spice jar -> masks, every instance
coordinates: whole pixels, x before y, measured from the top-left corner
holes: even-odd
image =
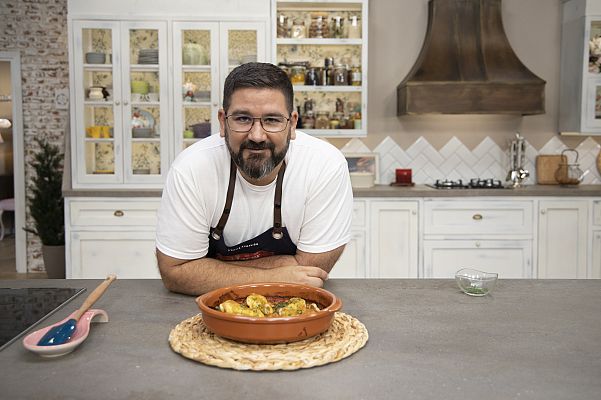
[[[351,67],[350,74],[351,78],[349,83],[353,86],[361,86],[362,84],[362,77],[361,68],[359,65],[355,65]]]
[[[303,119],[303,125],[302,123],[304,129],[314,129],[316,120],[314,116],[314,115],[313,111],[307,111]]]
[[[328,129],[329,127],[329,112],[325,111],[318,111],[315,123],[315,129]]]
[[[310,67],[306,70],[305,83],[307,85],[318,85],[318,80],[319,78],[316,67]]]
[[[306,68],[303,66],[292,66],[291,68],[290,77],[291,83],[294,85],[304,85],[305,83],[305,78]]]
[[[349,17],[348,32],[348,38],[355,39],[360,39],[361,37],[361,24],[360,17],[357,15],[352,15]]]
[[[289,37],[290,33],[288,27],[288,17],[284,15],[280,15],[278,16],[277,27],[277,37],[280,38],[285,38]]]
[[[338,129],[340,128],[341,118],[343,114],[339,112],[335,112],[329,121],[329,128],[332,129]]]
[[[348,85],[347,74],[347,67],[341,64],[337,64],[334,69],[333,76],[333,84],[337,86]]]
[[[303,20],[299,18],[295,18],[293,21],[293,26],[292,24],[290,35],[291,37],[296,39],[305,38],[306,36],[306,29],[305,24]]]
[[[344,29],[343,22],[344,20],[342,16],[335,16],[331,18],[330,29],[330,33],[332,38],[343,38],[344,36]]]
[[[311,24],[309,27],[309,38],[328,38],[330,34],[329,29],[327,22],[328,13],[322,12],[311,13]]]

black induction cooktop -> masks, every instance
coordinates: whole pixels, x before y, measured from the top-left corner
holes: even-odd
[[[85,288],[0,288],[0,350],[1,350],[20,337],[38,323],[54,313],[85,290]]]

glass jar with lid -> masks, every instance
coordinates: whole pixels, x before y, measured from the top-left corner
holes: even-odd
[[[350,73],[350,84],[353,86],[361,86],[362,84],[362,79],[361,66],[357,65],[353,65],[351,68]]]
[[[281,13],[278,17],[277,22],[277,37],[280,38],[286,38],[290,37],[290,34],[288,22],[288,17],[282,14]]]
[[[361,25],[360,16],[358,15],[351,15],[350,17],[349,15],[348,34],[348,38],[353,39],[360,39],[361,37]]]
[[[331,18],[330,25],[330,33],[332,38],[343,38],[344,36],[344,19],[341,15],[336,15]]]
[[[329,112],[325,111],[317,111],[317,115],[315,123],[315,129],[328,129],[329,127]]]
[[[290,69],[290,79],[292,84],[295,85],[303,85],[305,84],[305,80],[306,68],[303,66],[292,66]]]
[[[328,14],[327,12],[316,12],[311,14],[311,23],[309,27],[309,38],[326,38],[330,37],[330,30],[327,22]]]
[[[339,86],[341,86],[348,85],[348,81],[347,70],[346,66],[341,64],[336,64],[335,69],[334,67],[333,77],[334,85]]]
[[[316,120],[314,116],[314,112],[310,110],[305,112],[307,113],[304,115],[303,120],[302,128],[307,129],[314,129]]]
[[[290,37],[296,39],[306,38],[306,30],[305,23],[302,19],[298,18],[294,18],[292,26],[290,32]]]

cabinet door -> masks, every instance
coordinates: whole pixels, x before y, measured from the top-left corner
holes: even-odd
[[[343,253],[333,268],[329,275],[330,278],[366,278],[366,271],[365,236],[365,232],[361,231],[353,231],[351,241],[347,244]]]
[[[597,279],[601,279],[601,230],[593,232],[592,250],[592,265],[590,278]]]
[[[483,271],[498,273],[500,278],[532,278],[532,241],[528,240],[513,241],[505,240],[425,240],[423,245],[424,257],[424,278],[453,278],[457,270],[464,268],[471,268]]]
[[[120,40],[120,22],[102,21],[73,21],[72,61],[73,85],[71,90],[74,122],[71,153],[74,184],[83,183],[121,183],[123,179],[121,158],[122,116],[122,106]],[[105,88],[105,94],[101,88]]]
[[[122,22],[121,43],[123,110],[122,130],[124,141],[124,183],[132,183],[161,184],[169,166],[169,153],[168,146],[171,121],[169,114],[169,90],[167,60],[167,27],[165,22],[140,21],[140,22]]]
[[[539,202],[538,264],[538,278],[546,279],[551,278],[571,279],[587,277],[587,237],[588,201],[582,200],[556,201],[544,201]]]
[[[129,278],[134,279],[155,279],[160,278],[155,253],[155,233],[151,231],[118,232],[112,231],[96,231],[92,232],[71,232],[70,255],[71,266],[67,270],[68,274],[67,278],[82,279],[104,279],[109,273],[115,273],[119,279]]]
[[[241,64],[249,62],[267,62],[266,49],[266,24],[263,22],[221,22],[220,27],[220,88],[224,88],[225,79],[232,69]]]
[[[370,205],[370,261],[369,276],[375,278],[418,278],[418,203],[414,201],[372,201]]]
[[[173,30],[174,77],[173,98],[175,107],[174,122],[175,131],[174,136],[174,156],[193,143],[211,134],[218,134],[219,128],[217,113],[221,103],[220,99],[219,52],[219,22],[175,22]]]

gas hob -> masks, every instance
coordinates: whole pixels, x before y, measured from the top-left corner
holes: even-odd
[[[493,179],[491,178],[487,179],[473,178],[468,182],[464,183],[461,179],[456,180],[444,179],[437,179],[434,184],[425,185],[437,189],[502,189],[506,188],[500,180]]]

